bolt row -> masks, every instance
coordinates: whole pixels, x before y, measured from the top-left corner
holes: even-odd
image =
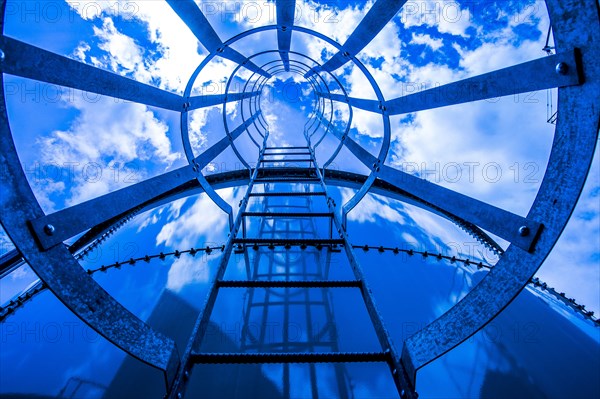
[[[82,260],[97,247],[111,236],[124,225],[128,222],[134,218],[141,209],[139,207],[133,209],[129,214],[109,228],[106,232],[96,239],[81,252],[74,256],[76,260]]]
[[[15,298],[10,300],[6,305],[0,307],[0,322],[4,321],[8,317],[13,314],[21,307],[30,300],[36,295],[43,291],[47,287],[43,282],[39,281],[38,282]]]
[[[586,310],[584,305],[578,304],[574,298],[567,297],[565,293],[556,291],[554,288],[548,286],[548,284],[542,281],[539,278],[535,277],[530,280],[529,284],[537,288],[541,291],[545,291],[576,311],[586,318],[591,320],[597,326],[595,327],[600,327],[600,319],[594,316],[594,312]]]
[[[461,220],[457,218],[452,218],[453,222],[460,228],[470,235],[492,252],[496,255],[499,256],[503,255],[504,251],[500,246],[495,243],[491,242],[483,236],[476,230],[471,228]]]
[[[353,245],[353,249],[361,249],[365,252],[373,250],[379,253],[391,252],[395,254],[404,253],[410,256],[419,255],[425,258],[431,257],[439,261],[446,260],[452,263],[462,263],[466,266],[475,266],[479,269],[490,270],[493,266],[465,258],[444,255],[438,252],[422,251],[411,249],[394,248],[381,246]],[[158,258],[162,260],[172,256],[178,258],[185,253],[194,256],[199,252],[203,252],[209,255],[215,250],[224,252],[224,246],[212,247],[208,246],[204,248],[191,248],[187,250],[169,252],[150,255],[138,258],[131,258],[126,261],[116,262],[109,265],[104,265],[96,269],[88,269],[87,273],[91,275],[99,271],[104,272],[110,269],[119,269],[123,265],[134,265],[138,262],[143,261],[148,263],[150,260]],[[579,304],[572,298],[567,297],[564,292],[559,292],[535,276],[530,280],[529,285],[547,292],[580,314],[585,318],[591,320],[596,326],[600,328],[600,320],[594,316],[594,312],[585,309],[585,305]],[[4,320],[36,295],[47,288],[41,281],[0,308],[0,322]],[[321,244],[309,244],[293,245],[289,243],[264,243],[260,244],[254,243],[251,247],[256,251],[261,247],[266,247],[273,250],[277,247],[282,247],[288,250],[293,246],[297,246],[303,250],[312,245],[319,251],[325,246]],[[334,250],[344,245],[325,245]],[[237,249],[243,251],[245,246],[238,244]]]
[[[396,247],[393,248],[380,246],[379,247],[366,245],[362,246],[357,245],[353,245],[353,249],[361,249],[365,252],[371,250],[375,250],[381,253],[387,252],[392,252],[396,255],[400,253],[405,253],[411,256],[416,255],[420,255],[424,258],[428,258],[431,257],[439,261],[443,260],[447,260],[451,263],[462,263],[467,266],[471,265],[475,266],[479,269],[490,269],[493,267],[480,261],[471,260],[467,258],[459,258],[455,256],[450,256],[444,255],[438,252],[422,251],[411,249],[403,249]]]
[[[184,254],[188,254],[194,257],[198,252],[203,252],[210,256],[213,250],[220,250],[222,253],[226,247],[223,245],[218,247],[212,247],[208,246],[204,248],[192,248],[188,250],[181,250],[183,251],[176,250],[172,252],[166,252],[168,253],[160,252],[159,254],[151,255],[147,255],[137,258],[131,258],[125,261],[118,261],[112,264],[102,266],[96,269],[88,269],[87,273],[91,275],[99,271],[104,272],[112,268],[120,269],[122,265],[134,265],[138,262],[143,261],[147,263],[156,258],[164,260],[168,257],[180,258]]]

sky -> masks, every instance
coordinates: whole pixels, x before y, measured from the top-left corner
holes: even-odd
[[[37,200],[47,214],[186,165],[182,143],[179,113],[5,75],[4,81],[9,118],[19,156]],[[555,127],[547,122],[550,97],[556,111],[556,90],[505,97],[391,117],[392,142],[385,163],[520,215],[527,215],[545,172]],[[384,97],[388,99],[542,57],[549,23],[544,2],[527,0],[492,2],[477,7],[471,2],[425,1],[409,2],[357,57],[376,80]],[[11,37],[160,88],[182,95],[193,72],[208,53],[164,1],[56,1],[44,2],[8,2],[4,32]],[[205,195],[179,200],[137,217],[102,247],[104,252],[82,263],[84,267],[106,261],[195,246],[220,245],[227,238],[227,217]],[[537,274],[544,282],[600,313],[600,169],[597,149],[593,164],[576,210],[554,249]],[[400,246],[412,245],[480,259],[492,264],[497,260],[450,222],[413,206],[370,194],[349,215],[349,235],[360,244]],[[283,74],[269,82],[261,105],[273,144],[290,145],[301,144],[303,129],[313,105],[308,85],[299,75]],[[141,318],[149,316],[143,305],[153,303],[152,289],[140,290],[143,300],[123,295],[124,286],[165,287],[188,297],[202,292],[211,275],[207,264],[216,265],[214,258],[199,266],[190,257],[180,257],[159,274],[130,275],[120,284],[100,276],[98,281]],[[316,30],[343,44],[374,2],[331,2],[298,2],[295,24]],[[274,4],[266,2],[202,2],[200,6],[223,41],[250,28],[275,23]],[[189,128],[192,147],[196,155],[224,137],[222,106],[198,109],[190,113]],[[355,109],[349,135],[376,156],[381,146],[383,122],[380,115]],[[237,65],[217,57],[211,61],[193,83],[193,94],[223,94],[227,80]],[[375,93],[358,67],[349,63],[333,73],[351,97],[376,99]],[[334,54],[333,48],[319,39],[294,31],[290,48],[322,63]],[[276,48],[277,41],[273,30],[243,38],[232,47],[246,55]],[[0,283],[0,299],[5,302],[36,279],[32,271],[25,266]],[[242,168],[240,162],[230,148],[202,171],[209,174]],[[367,170],[344,148],[330,167],[362,173]],[[254,162],[258,152],[245,134],[235,145],[249,162]],[[316,154],[322,164],[337,148],[337,140],[326,136]],[[235,208],[245,192],[243,187],[219,190],[219,194]],[[241,112],[232,102],[224,110],[230,131],[241,122]],[[337,127],[345,130],[349,109],[337,103],[333,117]],[[242,68],[233,79],[232,91],[237,92],[252,73]],[[340,204],[353,196],[353,189],[334,189]],[[10,240],[1,232],[2,254],[11,249]],[[387,226],[394,233],[381,237],[377,226]],[[256,57],[256,63],[276,59],[272,54]],[[439,311],[465,294],[460,291]]]

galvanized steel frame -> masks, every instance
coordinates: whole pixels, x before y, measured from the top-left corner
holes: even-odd
[[[406,369],[409,385],[414,386],[417,370],[453,348],[478,331],[504,309],[525,286],[553,247],[571,214],[581,191],[596,146],[599,124],[600,63],[597,49],[600,38],[598,7],[591,7],[582,0],[547,0],[558,53],[553,56],[451,84],[440,90],[436,89],[385,102],[377,87],[378,103],[322,92],[316,93],[325,99],[346,102],[351,106],[387,115],[408,112],[551,87],[559,87],[559,116],[551,155],[542,185],[526,218],[519,216],[416,178],[384,165],[389,145],[390,133],[384,122],[384,143],[378,157],[374,157],[348,136],[340,135],[340,145],[344,145],[371,171],[350,207],[375,187],[380,180],[415,201],[443,215],[479,226],[512,242],[494,269],[462,300],[441,317],[405,341],[401,359],[402,369]],[[62,241],[88,228],[93,228],[137,209],[165,201],[192,188],[194,181],[218,203],[213,189],[223,182],[198,179],[199,169],[227,147],[233,147],[234,133],[242,134],[250,124],[245,121],[238,131],[230,132],[225,124],[228,137],[194,159],[189,141],[183,145],[190,165],[51,215],[44,215],[26,181],[13,143],[2,90],[0,104],[2,193],[0,216],[2,224],[19,251],[48,287],[79,317],[120,348],[143,361],[164,371],[168,387],[174,379],[179,360],[173,341],[155,332],[126,310],[83,272]],[[190,97],[191,82],[183,97],[75,61],[5,36],[0,36],[2,72],[182,112],[182,128],[187,125],[187,111],[203,106],[261,97],[254,92],[202,98]],[[376,88],[377,84],[355,56],[387,24],[374,12],[390,2],[378,0],[356,32],[357,37],[342,46],[323,35],[306,28],[293,26],[289,29],[312,35],[335,46],[345,59],[354,61]],[[195,21],[183,18],[210,53],[192,76],[191,83],[205,65],[216,55],[232,59],[256,73],[271,76],[229,48],[230,44],[248,35],[274,29],[281,31],[281,24],[252,29],[224,42],[216,41],[210,26],[199,29],[196,23],[204,16],[194,11]],[[435,97],[466,87],[478,87],[485,95],[469,93],[450,100],[437,101]],[[182,16],[181,7],[197,7],[192,0],[168,2]],[[515,84],[501,88],[488,82],[500,76]],[[256,176],[257,171],[246,164],[249,174]],[[326,181],[328,172],[324,169],[321,181]],[[221,207],[231,214],[231,210],[221,202]],[[2,0],[1,21],[6,2]],[[341,222],[339,234],[346,235]],[[516,74],[532,77],[526,81]]]

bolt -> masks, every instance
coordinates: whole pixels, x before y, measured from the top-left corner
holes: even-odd
[[[186,380],[189,379],[189,371],[186,370],[184,373],[184,377]]]
[[[177,398],[180,399],[182,398],[182,394],[180,392],[177,394]]]
[[[529,227],[525,226],[521,226],[518,231],[520,236],[525,237],[529,235],[530,234],[530,230]]]
[[[1,48],[0,50],[0,61],[4,61],[5,59],[5,54]]]
[[[557,74],[561,75],[565,75],[567,74],[569,69],[568,65],[565,62],[561,62],[557,64],[555,68]]]
[[[52,236],[54,233],[56,229],[55,228],[52,224],[48,224],[44,226],[44,231],[48,236]]]

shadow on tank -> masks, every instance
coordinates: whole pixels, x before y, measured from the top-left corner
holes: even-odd
[[[197,365],[194,369],[186,393],[186,397],[219,398],[248,397],[265,398],[282,398],[281,393],[272,381],[265,377],[259,365],[211,365],[207,367]],[[163,398],[165,391],[163,374],[133,358],[128,356],[121,365],[106,391],[103,397],[107,399],[122,398],[138,398],[142,399]],[[199,311],[190,304],[169,290],[164,290],[147,323],[159,331],[175,340],[180,353],[184,350]],[[209,346],[213,352],[239,352],[239,346],[214,323],[209,323],[207,337]]]

